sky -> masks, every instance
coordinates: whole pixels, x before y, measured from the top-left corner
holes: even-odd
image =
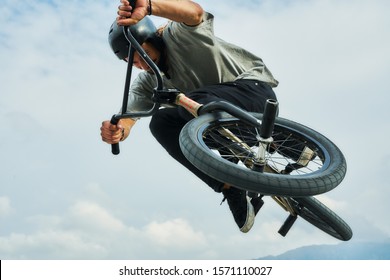
[[[237,229],[226,203],[220,205],[222,198],[167,155],[148,130],[149,118],[139,120],[127,141],[121,144],[121,155],[113,156],[108,145],[100,140],[100,125],[120,109],[123,92],[126,66],[112,54],[107,41],[108,30],[115,17],[119,1],[109,0],[50,1],[34,0],[27,1],[3,0],[0,12],[0,259],[250,259],[271,255],[277,255],[302,246],[341,243],[299,219],[285,238],[277,233],[287,214],[268,197],[250,233],[244,234]],[[302,0],[264,1],[198,0],[204,9],[215,15],[215,32],[217,36],[243,47],[260,56],[280,83],[275,90],[280,103],[280,116],[305,124],[330,138],[344,153],[348,166],[346,178],[337,188],[317,198],[342,217],[353,229],[354,235],[350,243],[388,241],[390,236],[389,205],[390,140],[388,83],[390,68],[389,0]],[[152,17],[157,25],[166,20]]]

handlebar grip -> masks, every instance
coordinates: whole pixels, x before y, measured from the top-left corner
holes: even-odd
[[[120,153],[119,143],[114,143],[116,144],[111,144],[111,150],[112,154],[117,155]]]
[[[119,143],[114,143],[116,144],[111,144],[111,150],[112,154],[117,155],[120,153]],[[111,124],[116,125],[118,124],[119,120],[120,119],[115,118],[115,114],[111,119],[110,122]]]

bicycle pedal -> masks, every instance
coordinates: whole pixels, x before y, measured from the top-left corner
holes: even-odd
[[[278,233],[284,237],[286,236],[288,232],[291,228],[297,219],[298,216],[296,215],[294,216],[290,214],[279,230]]]

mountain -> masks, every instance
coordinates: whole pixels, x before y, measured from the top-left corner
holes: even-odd
[[[268,256],[257,259],[262,260],[390,260],[390,240],[385,242],[348,242],[335,245],[318,245],[306,246],[291,250],[277,256]]]

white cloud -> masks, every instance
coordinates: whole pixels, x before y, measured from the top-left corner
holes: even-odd
[[[195,248],[199,247],[203,247],[207,244],[206,237],[202,232],[196,232],[192,229],[190,224],[186,221],[182,219],[173,219],[175,220],[166,221],[161,223],[155,222],[150,223],[146,228],[146,233],[150,240],[165,248],[188,248],[188,246]]]
[[[80,226],[85,226],[90,227],[98,231],[107,231],[113,232],[120,231],[124,229],[123,223],[114,217],[106,210],[93,202],[85,201],[79,201],[70,209],[70,213],[73,218],[72,221],[80,221]]]
[[[44,231],[40,231],[28,234],[12,234],[7,237],[0,237],[0,246],[2,258],[7,259],[75,259],[79,258],[84,259],[93,259],[97,255],[104,256],[105,249],[82,236],[79,232],[61,231],[55,231],[48,230]]]
[[[141,228],[125,225],[124,222],[115,217],[106,209],[94,202],[88,201],[79,201],[70,206],[67,212],[60,216],[41,216],[29,218],[29,222],[37,227],[36,231],[29,233],[12,233],[8,236],[0,237],[0,249],[3,258],[37,258],[46,257],[56,259],[65,259],[80,258],[84,259],[119,258],[123,257],[135,259],[142,258],[165,258],[177,254],[184,254],[193,252],[195,257],[199,254],[203,256],[207,250],[207,238],[202,232],[196,231],[192,228],[188,221],[179,218],[162,222],[153,221]]]

